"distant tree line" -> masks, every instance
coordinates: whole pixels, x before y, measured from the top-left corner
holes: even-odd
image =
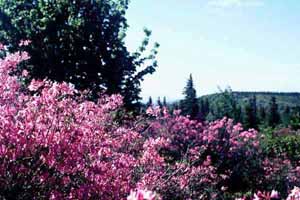
[[[252,128],[259,129],[265,127],[289,127],[295,130],[300,129],[300,107],[295,104],[291,103],[292,106],[288,105],[279,105],[276,97],[286,96],[300,98],[300,93],[288,93],[256,92],[234,92],[229,88],[222,90],[217,94],[205,96],[198,98],[196,89],[195,88],[192,75],[190,74],[183,92],[184,95],[184,99],[169,104],[164,96],[163,102],[158,98],[156,105],[163,107],[168,107],[169,110],[180,109],[183,115],[189,115],[191,119],[202,121],[211,121],[225,117],[231,118],[238,122],[243,123],[244,128]],[[263,104],[257,100],[257,96],[263,95],[265,103]],[[146,106],[154,105],[153,104],[151,96]]]

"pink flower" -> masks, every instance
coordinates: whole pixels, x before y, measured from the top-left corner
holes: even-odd
[[[27,46],[32,42],[30,40],[21,40],[19,44],[19,47],[23,46]]]
[[[29,74],[30,73],[26,70],[24,70],[23,69],[22,74],[23,77],[27,77]]]
[[[151,116],[158,117],[160,114],[161,110],[159,106],[154,106],[156,107],[149,107],[146,111],[147,114]]]
[[[1,42],[0,45],[0,51],[5,49],[5,47]]]
[[[300,200],[300,188],[296,187],[295,186],[293,190],[292,190],[287,198],[287,200]]]
[[[254,199],[252,200],[266,200],[277,199],[281,198],[279,197],[279,193],[277,191],[273,190],[272,191],[271,193],[267,192],[262,192],[258,191],[255,195],[254,193]]]
[[[154,192],[147,190],[138,189],[137,191],[131,191],[129,197],[128,195],[127,200],[153,200],[158,199],[157,195]]]
[[[44,81],[38,80],[33,79],[28,87],[29,90],[32,91],[37,91],[40,87],[44,85]]]
[[[272,189],[270,197],[274,199],[279,199],[280,197],[279,198],[279,193],[277,191],[273,190]]]

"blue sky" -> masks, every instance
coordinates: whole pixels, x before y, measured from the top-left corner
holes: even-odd
[[[218,92],[218,85],[222,88],[229,86],[234,90],[261,91],[300,91],[300,24],[300,4],[299,0],[131,0],[130,6],[127,13],[127,17],[130,27],[127,33],[126,43],[131,52],[137,48],[143,38],[143,26],[152,29],[152,42],[158,42],[161,46],[159,50],[158,61],[159,66],[154,74],[146,77],[142,85],[143,90],[142,95],[146,100],[150,95],[155,99],[159,96],[165,96],[170,100],[182,98],[182,92],[189,74],[192,73],[198,96]]]

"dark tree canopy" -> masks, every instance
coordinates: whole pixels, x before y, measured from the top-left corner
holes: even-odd
[[[157,107],[158,105],[161,109],[163,107],[163,103],[161,101],[160,97],[158,97],[157,102]]]
[[[198,116],[200,110],[199,109],[199,108],[196,91],[194,87],[193,79],[191,74],[187,82],[187,84],[185,88],[183,93],[185,97],[181,102],[181,109],[183,114],[188,115],[192,118],[190,119],[196,119]]]
[[[266,111],[264,107],[261,107],[259,111],[259,119],[261,124],[263,124],[265,121],[267,116]]]
[[[274,127],[280,123],[280,115],[278,111],[278,105],[275,97],[272,97],[270,101],[269,109],[268,124],[269,126]]]
[[[166,107],[167,107],[167,100],[165,96],[163,98],[163,106]]]
[[[245,128],[253,128],[257,129],[258,128],[257,111],[256,96],[253,96],[250,100],[250,101],[245,107],[245,113],[244,124]]]
[[[94,95],[103,89],[109,94],[121,93],[124,97],[125,103],[128,107],[132,106],[139,101],[140,84],[146,74],[153,74],[157,65],[155,59],[157,52],[158,44],[156,44],[150,54],[145,57],[145,51],[148,44],[151,31],[145,30],[146,37],[137,52],[131,54],[127,49],[124,41],[126,29],[128,28],[125,13],[128,7],[128,0],[13,0],[0,0],[0,41],[8,46],[9,50],[14,51],[20,49],[19,45],[19,41],[25,39],[33,41],[25,50],[29,52],[31,58],[28,65],[20,66],[20,70],[27,69],[30,73],[32,78],[47,78],[61,82],[65,81],[73,83],[77,89],[90,89]]]
[[[199,107],[200,119],[201,121],[205,121],[206,117],[209,113],[210,109],[209,111],[209,103],[207,98],[200,98],[199,102],[200,106]]]
[[[153,101],[151,96],[150,96],[147,103],[146,104],[147,109],[148,107],[153,106]]]

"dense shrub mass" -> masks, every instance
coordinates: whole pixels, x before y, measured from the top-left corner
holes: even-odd
[[[1,61],[0,78],[2,83],[0,87],[0,109],[2,113],[0,123],[0,189],[0,195],[8,199],[12,198],[11,194],[19,199],[30,199],[34,197],[41,199],[60,199],[71,198],[82,199],[91,198],[118,199],[125,198],[130,190],[134,186],[131,180],[132,170],[137,163],[134,154],[135,144],[131,141],[138,141],[139,136],[136,132],[114,125],[111,114],[122,102],[121,97],[116,95],[99,99],[97,103],[85,101],[83,96],[66,83],[59,84],[48,81],[33,80],[27,90],[23,91],[16,77],[9,75],[10,71],[15,69],[17,63],[28,58],[27,53],[17,53],[8,56]]]
[[[118,114],[118,110],[122,104],[122,97],[118,95],[103,96],[96,102],[88,101],[85,97],[86,91],[77,91],[70,84],[53,82],[46,80],[33,80],[27,88],[22,85],[22,79],[29,74],[24,70],[21,78],[14,75],[18,63],[25,62],[29,57],[25,51],[8,55],[0,61],[0,183],[0,199],[126,199],[130,200],[151,199],[252,199],[251,194],[255,194],[253,199],[274,199],[278,198],[299,199],[299,188],[293,187],[300,185],[300,169],[298,159],[291,159],[290,153],[270,153],[269,148],[264,148],[265,137],[253,129],[244,130],[241,124],[234,124],[233,120],[225,118],[209,123],[201,123],[180,115],[179,111],[169,112],[165,109],[150,106],[146,116],[140,116],[134,119],[127,119]]]

